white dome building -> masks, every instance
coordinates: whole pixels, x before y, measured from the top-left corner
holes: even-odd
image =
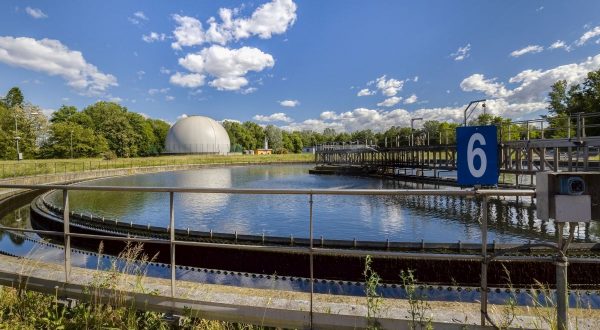
[[[196,153],[227,154],[230,150],[230,140],[227,131],[219,123],[212,119],[207,117],[194,115],[178,120],[169,130],[166,140],[166,153],[171,154],[192,154]]]

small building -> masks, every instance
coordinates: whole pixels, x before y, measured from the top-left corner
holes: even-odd
[[[315,154],[316,150],[316,147],[314,146],[307,146],[302,148],[302,153],[306,153]]]
[[[264,143],[264,148],[260,149],[256,149],[255,152],[256,155],[268,155],[273,153],[272,151],[274,150],[270,149],[269,149],[267,136],[266,138],[265,136]]]
[[[272,154],[272,149],[256,149],[255,152],[256,155],[265,155]]]

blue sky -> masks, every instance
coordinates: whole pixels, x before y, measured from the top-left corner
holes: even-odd
[[[0,14],[0,92],[19,85],[28,100],[49,112],[65,104],[81,108],[100,100],[116,100],[131,110],[171,122],[184,115],[201,114],[217,119],[252,120],[289,129],[323,129],[330,126],[340,132],[369,128],[379,131],[394,125],[408,126],[411,117],[441,120],[460,121],[462,109],[471,99],[488,98],[487,106],[493,113],[517,119],[532,118],[546,113],[545,98],[551,84],[560,78],[578,84],[588,71],[600,69],[600,1],[307,1],[273,0],[269,1],[125,1],[2,1]]]

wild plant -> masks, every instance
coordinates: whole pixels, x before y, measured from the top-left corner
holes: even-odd
[[[381,306],[382,300],[380,296],[377,292],[377,288],[381,280],[380,276],[372,269],[372,259],[370,255],[367,255],[365,259],[365,267],[363,273],[365,280],[365,291],[367,303],[367,317],[368,329],[379,329],[380,325],[376,318],[380,310]]]
[[[409,269],[406,271],[401,271],[400,275],[407,297],[409,304],[409,312],[411,320],[409,325],[411,329],[433,329],[431,307],[426,299],[426,295],[418,288],[417,281],[413,271]]]

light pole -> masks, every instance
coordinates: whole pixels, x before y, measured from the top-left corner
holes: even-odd
[[[20,161],[22,157],[21,156],[19,148],[19,142],[20,138],[18,135],[18,130],[17,117],[17,113],[16,110],[14,114],[15,124],[15,135],[16,147],[17,157],[17,161]]]
[[[472,105],[474,104],[475,106],[471,112],[472,113],[477,106],[479,102],[485,102],[486,100],[487,99],[483,99],[479,100],[471,101],[467,106],[464,111],[464,125],[466,128],[467,124],[467,120],[470,115],[467,115],[467,112]],[[483,106],[484,110],[484,114],[485,112],[485,105]]]
[[[413,133],[414,129],[414,121],[422,120],[424,119],[420,117],[418,118],[411,118],[411,126],[410,145],[413,146],[414,146],[414,137]]]
[[[73,131],[71,128],[70,135],[70,149],[71,159],[73,159]]]

